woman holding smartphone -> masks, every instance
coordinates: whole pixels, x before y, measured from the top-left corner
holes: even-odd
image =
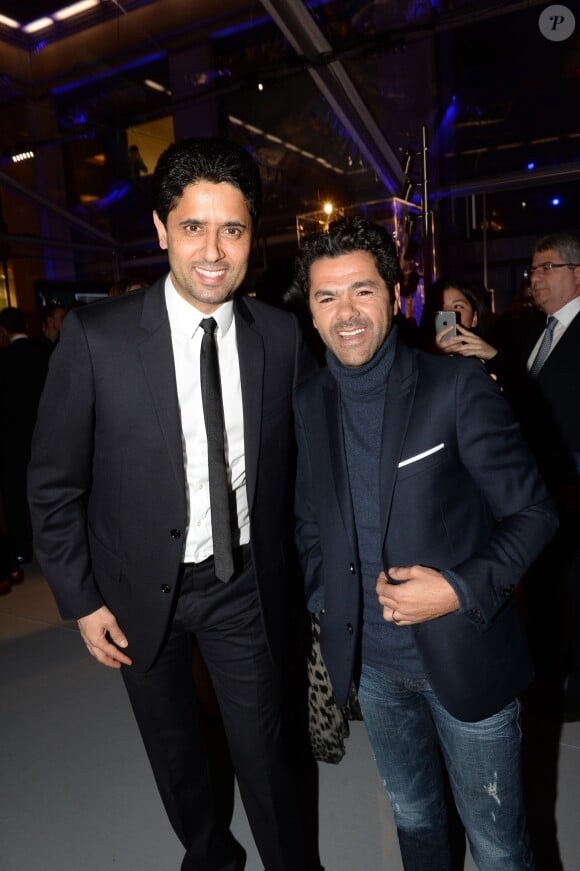
[[[431,288],[427,296],[421,326],[424,337],[424,348],[442,353],[459,355],[467,357],[477,357],[487,363],[497,355],[498,351],[490,341],[493,316],[491,305],[491,296],[483,284],[475,281],[455,280],[437,281]],[[455,313],[455,332],[449,323],[436,330],[437,312]]]

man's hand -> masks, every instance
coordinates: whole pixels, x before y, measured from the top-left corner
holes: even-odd
[[[118,645],[123,648],[128,646],[128,642],[112,613],[105,605],[96,611],[78,620],[78,624],[81,635],[90,653],[94,657],[102,664],[111,668],[119,669],[122,664],[131,665],[133,661],[114,645]]]
[[[392,567],[388,569],[388,576],[398,584],[390,584],[384,571],[378,575],[376,589],[379,603],[383,606],[383,615],[385,620],[400,625],[408,625],[428,621],[459,609],[459,602],[455,591],[437,570],[418,565],[408,567]]]

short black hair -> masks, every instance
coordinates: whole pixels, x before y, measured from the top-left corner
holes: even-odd
[[[239,189],[244,197],[255,228],[261,213],[262,188],[259,169],[255,161],[243,147],[231,141],[215,137],[208,138],[190,138],[171,145],[161,154],[153,175],[155,211],[165,226],[169,213],[177,204],[187,186],[204,181],[216,184],[227,183]]]
[[[326,257],[331,258],[358,251],[367,251],[374,257],[379,274],[387,286],[393,303],[395,288],[402,280],[402,273],[395,243],[390,233],[383,227],[359,216],[355,216],[331,222],[327,232],[318,232],[306,238],[295,260],[295,279],[307,300],[309,296],[310,268],[316,260]]]
[[[16,307],[8,307],[0,311],[0,327],[2,327],[9,333],[16,334],[18,333],[26,333],[26,317],[24,312],[20,309]]]

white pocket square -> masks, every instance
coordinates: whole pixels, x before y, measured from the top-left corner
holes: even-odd
[[[445,443],[441,443],[421,453],[402,461],[398,464],[398,468],[401,468],[410,464],[421,460],[428,456],[437,452],[445,448]]]

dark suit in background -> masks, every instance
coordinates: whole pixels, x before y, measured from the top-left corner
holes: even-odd
[[[580,236],[568,233],[558,233],[542,238],[535,247],[530,272],[531,287],[535,303],[545,315],[555,317],[559,334],[538,374],[532,377],[528,372],[543,334],[546,321],[534,326],[516,343],[501,350],[494,363],[506,395],[510,400],[550,490],[556,501],[560,517],[560,530],[526,579],[524,586],[537,671],[542,677],[553,680],[565,679],[567,686],[564,714],[567,719],[580,719],[580,310],[580,247]],[[547,602],[549,602],[550,620],[546,619]]]
[[[0,315],[0,327],[4,330],[1,319],[8,320],[8,344],[0,350],[0,488],[10,549],[20,562],[30,561],[32,552],[30,523],[26,495],[26,471],[30,456],[31,442],[36,419],[38,405],[47,372],[48,356],[36,341],[29,338],[13,324],[9,323],[11,319],[20,317],[25,327],[24,314],[17,309],[5,309]]]

